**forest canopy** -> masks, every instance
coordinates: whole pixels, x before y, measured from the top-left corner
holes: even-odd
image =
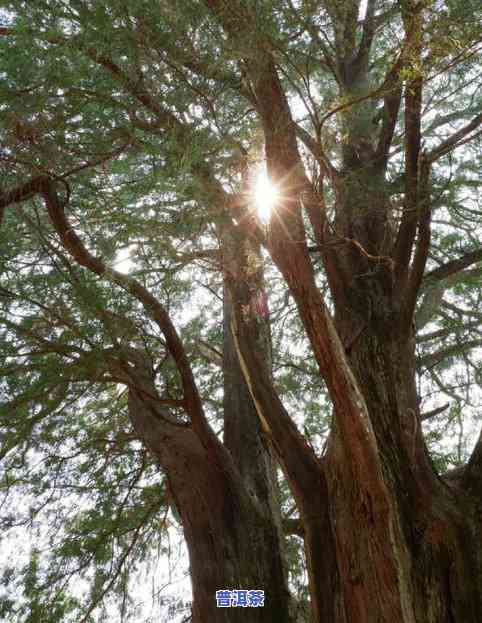
[[[377,0],[161,1],[17,0],[0,4],[0,521],[2,541],[0,619],[17,623],[128,621],[216,621],[470,623],[482,620],[482,443],[481,430],[482,276],[482,211],[479,194],[481,157],[480,9],[474,0]],[[267,606],[243,612],[216,608],[215,589],[264,589]],[[187,573],[186,543],[194,605],[183,609],[186,595],[164,587],[165,575]]]

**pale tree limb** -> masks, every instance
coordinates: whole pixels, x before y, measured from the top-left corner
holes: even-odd
[[[482,248],[464,254],[458,258],[450,261],[426,273],[424,277],[424,282],[429,283],[446,279],[472,265],[482,261]]]
[[[433,286],[429,287],[425,290],[417,311],[415,313],[415,324],[418,330],[423,329],[435,316],[442,302],[446,289],[442,283],[437,283]]]
[[[201,355],[209,362],[217,366],[222,369],[223,359],[223,354],[211,345],[203,340],[199,339],[197,343],[197,347]]]
[[[422,356],[417,359],[417,363],[418,367],[430,368],[441,363],[444,359],[466,353],[474,349],[482,346],[482,338],[479,338],[462,342],[462,343],[449,346],[433,353]]]
[[[475,133],[471,136],[467,136],[482,124],[482,112],[476,116],[467,124],[453,134],[439,145],[427,153],[427,157],[430,162],[434,162],[443,156],[449,153],[458,147],[471,140],[480,134],[480,132]]]

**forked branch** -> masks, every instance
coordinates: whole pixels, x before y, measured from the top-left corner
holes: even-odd
[[[188,358],[181,340],[165,308],[144,286],[134,279],[110,268],[106,267],[102,260],[96,257],[88,251],[68,221],[64,209],[64,205],[58,196],[53,183],[49,182],[42,190],[43,195],[51,221],[63,244],[66,249],[78,263],[99,276],[121,287],[135,297],[158,326],[163,334],[169,351],[175,362],[181,378],[184,395],[186,410],[191,418],[194,430],[205,440],[211,439],[212,434],[205,418],[200,398]]]

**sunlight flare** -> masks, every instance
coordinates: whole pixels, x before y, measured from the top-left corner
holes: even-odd
[[[264,222],[268,222],[270,219],[271,213],[279,198],[279,192],[275,184],[272,183],[268,176],[266,171],[263,169],[257,173],[254,183],[254,194],[256,207],[259,218]]]

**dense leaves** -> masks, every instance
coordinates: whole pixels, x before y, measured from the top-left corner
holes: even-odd
[[[46,621],[156,620],[138,607],[137,579],[166,558],[179,518],[167,484],[154,459],[132,429],[127,410],[128,383],[118,370],[130,368],[138,351],[147,356],[157,392],[179,423],[190,423],[183,406],[183,383],[167,340],[145,303],[110,275],[115,269],[136,280],[163,305],[181,336],[210,424],[222,439],[223,260],[220,233],[227,220],[245,218],[239,204],[254,206],[248,179],[265,160],[262,116],[252,68],[261,53],[270,55],[289,103],[304,165],[314,190],[324,195],[327,227],[336,246],[354,242],[337,233],[344,220],[336,213],[341,181],[355,197],[367,158],[386,160],[385,176],[372,181],[391,207],[389,241],[406,214],[410,119],[405,112],[423,82],[420,121],[421,148],[431,159],[432,237],[416,310],[418,394],[429,448],[439,473],[466,463],[480,426],[481,280],[481,211],[478,193],[480,162],[480,77],[477,54],[480,49],[480,11],[475,2],[425,2],[420,41],[413,46],[404,40],[404,27],[413,7],[411,2],[338,2],[284,1],[232,3],[227,30],[209,6],[217,3],[141,0],[129,3],[49,0],[44,2],[4,2],[0,11],[0,211],[0,395],[2,539],[20,527],[38,536],[25,560],[6,563],[0,617],[20,623]],[[331,423],[331,405],[288,287],[266,252],[262,256],[270,308],[275,387],[296,424],[320,457]],[[101,278],[78,265],[47,213],[43,192],[26,192],[14,202],[8,194],[45,177],[52,181],[64,205],[70,226],[107,269]],[[288,549],[292,587],[302,609],[306,609],[307,589],[299,536],[292,536]],[[334,303],[320,259],[316,229],[305,214],[308,246],[319,286],[331,308]],[[288,518],[297,517],[286,484],[280,474],[283,509]],[[349,72],[366,63],[368,80],[347,79]],[[251,231],[259,238],[269,239],[270,227],[259,222]],[[406,101],[399,110],[393,101],[403,91]],[[381,138],[375,155],[371,142],[375,133]],[[374,270],[355,279],[376,278]]]

